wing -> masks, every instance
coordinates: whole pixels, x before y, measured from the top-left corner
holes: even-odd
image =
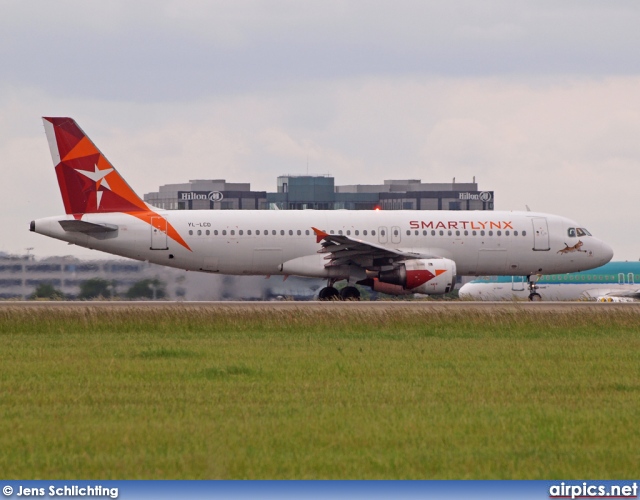
[[[640,288],[634,288],[597,288],[585,291],[585,295],[594,299],[596,299],[599,297],[608,297],[627,298],[631,299],[640,300]]]
[[[366,268],[392,266],[395,262],[413,259],[419,259],[442,258],[438,255],[404,251],[399,249],[390,249],[383,246],[342,235],[329,234],[323,231],[313,227],[318,242],[323,247],[317,252],[329,254],[324,258],[329,262],[324,267],[354,264]]]
[[[606,296],[617,297],[637,299],[640,299],[640,289],[630,289],[628,290],[612,291],[606,294]]]

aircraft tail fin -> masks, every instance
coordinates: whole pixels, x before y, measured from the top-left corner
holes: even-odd
[[[122,212],[133,212],[148,211],[148,206],[133,190],[77,124],[73,119],[64,117],[43,117],[44,126],[65,208],[67,214]]]

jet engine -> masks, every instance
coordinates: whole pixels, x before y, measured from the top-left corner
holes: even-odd
[[[378,292],[399,294],[408,293],[433,294],[444,294],[453,290],[456,277],[456,267],[455,262],[449,259],[425,259],[407,260],[391,270],[386,270],[373,273],[369,272],[369,277],[373,279],[372,288]]]

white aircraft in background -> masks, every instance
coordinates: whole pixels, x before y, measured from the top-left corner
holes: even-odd
[[[605,302],[626,302],[640,299],[640,262],[610,262],[601,267],[583,272],[541,276],[537,283],[536,293],[544,300],[595,300]],[[474,280],[462,286],[459,291],[459,296],[464,299],[481,300],[510,300],[527,299],[529,292],[526,287],[526,276],[492,276]]]
[[[72,118],[43,118],[66,214],[32,221],[29,230],[77,245],[135,259],[188,270],[237,275],[294,275],[327,279],[329,285],[320,291],[319,299],[358,299],[360,293],[353,283],[369,286],[376,291],[393,294],[443,294],[453,290],[456,275],[501,275],[524,274],[534,295],[537,275],[579,271],[600,266],[612,259],[613,249],[573,221],[560,216],[533,212],[485,211],[334,211],[207,210],[167,211],[148,205],[137,195],[79,127]],[[345,279],[350,283],[339,292],[333,284]]]

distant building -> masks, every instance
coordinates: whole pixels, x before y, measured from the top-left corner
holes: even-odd
[[[39,260],[30,255],[17,256],[0,253],[0,300],[25,300],[42,284],[51,284],[68,298],[72,299],[78,296],[83,282],[93,278],[100,278],[110,282],[109,290],[113,297],[124,297],[133,284],[144,279],[156,279],[164,284],[167,300],[188,300],[195,301],[218,300],[267,300],[277,297],[288,297],[300,299],[312,299],[316,291],[323,286],[325,280],[291,277],[285,282],[281,276],[275,276],[266,280],[263,276],[231,276],[192,272],[128,259],[81,260],[70,256],[45,258]]]
[[[158,208],[184,210],[206,209],[219,210],[236,210],[240,209],[253,210],[268,208],[267,203],[266,192],[250,191],[250,183],[229,183],[224,180],[191,180],[187,183],[160,186],[159,191],[145,194],[144,201]]]
[[[306,209],[327,210],[345,209],[350,210],[494,210],[494,191],[479,191],[476,181],[468,183],[433,183],[422,183],[420,179],[397,180],[385,180],[383,184],[335,186],[334,176],[326,175],[284,175],[277,178],[277,192],[273,193],[251,191],[249,183],[228,183],[224,180],[193,180],[186,184],[172,184],[159,187],[159,192],[144,194],[144,201],[160,208],[171,209],[261,209],[302,210]]]
[[[476,181],[469,183],[423,183],[419,180],[385,180],[383,184],[334,186],[334,178],[330,176],[289,176],[278,176],[278,193],[267,193],[268,203],[282,210],[303,209],[332,209],[365,210],[379,209],[386,210],[494,210],[494,191],[479,191]]]

